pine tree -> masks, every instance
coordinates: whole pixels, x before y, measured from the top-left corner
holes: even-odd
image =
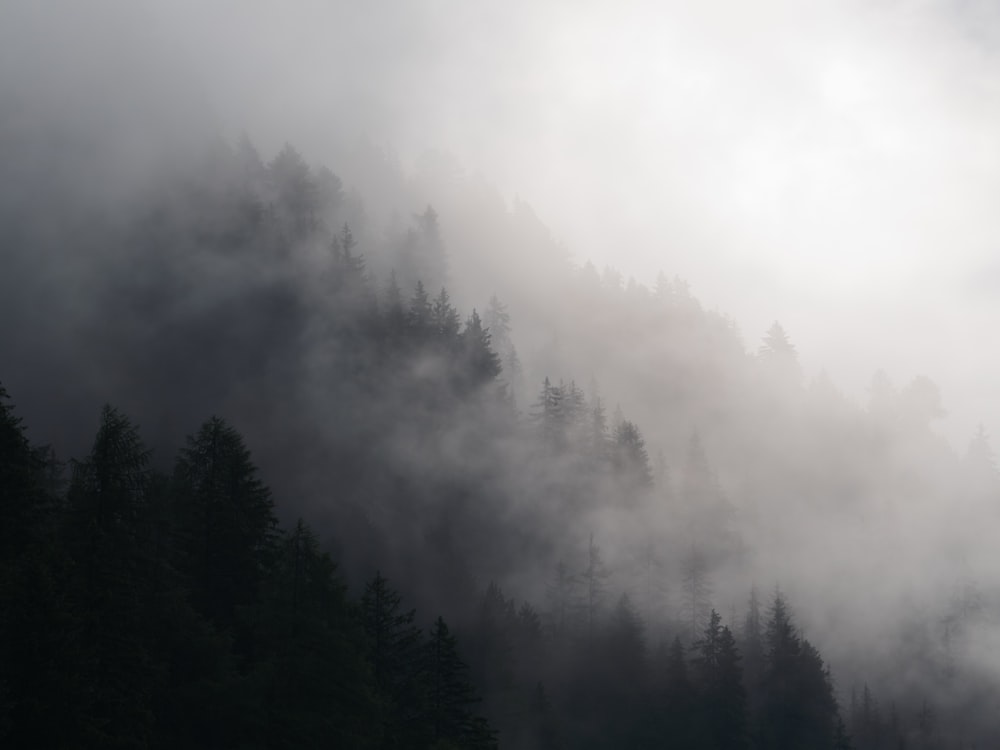
[[[75,564],[75,578],[69,606],[76,620],[79,693],[76,698],[78,743],[84,747],[127,748],[149,743],[153,729],[152,696],[157,687],[158,671],[147,635],[151,630],[149,619],[154,591],[155,561],[149,558],[148,493],[151,480],[149,453],[131,422],[115,409],[105,405],[101,415],[100,426],[88,458],[74,463],[64,534],[66,546]]]
[[[382,719],[385,748],[404,746],[413,732],[412,723],[420,705],[419,677],[421,638],[420,630],[414,625],[415,610],[402,611],[400,595],[389,587],[387,580],[378,571],[374,578],[367,583],[361,601],[362,620],[367,639],[367,659],[373,670],[375,683],[386,703]]]
[[[821,750],[843,744],[844,734],[830,676],[818,652],[808,641],[801,639],[793,623],[783,596],[778,591],[773,601],[765,632],[765,665],[761,714],[761,739],[765,746],[780,748],[810,747]]]
[[[756,587],[754,585],[751,589],[747,612],[744,618],[740,647],[743,658],[744,676],[744,683],[748,690],[749,715],[756,715],[759,704],[759,697],[764,667],[764,628],[761,616],[759,600]]]
[[[72,729],[67,732],[67,722],[51,722],[50,706],[73,702],[78,697],[72,679],[76,645],[68,635],[79,625],[66,606],[66,587],[70,566],[52,536],[56,506],[44,488],[46,463],[28,441],[21,418],[15,416],[6,391],[0,384],[0,747],[55,746],[72,740]]]
[[[599,546],[595,544],[593,535],[591,532],[588,544],[586,567],[580,572],[579,577],[584,590],[584,614],[587,634],[592,637],[603,605],[604,597],[606,593],[606,582],[610,574],[606,566]]]
[[[475,633],[470,640],[469,649],[476,684],[488,700],[512,687],[516,655],[513,649],[517,617],[514,601],[505,599],[501,588],[492,581],[487,587],[477,612]]]
[[[699,549],[692,546],[682,562],[682,576],[681,587],[683,599],[683,610],[687,627],[689,627],[690,639],[694,640],[707,623],[710,607],[711,585],[708,574],[708,567],[704,557]]]
[[[608,427],[606,411],[600,397],[594,396],[590,409],[590,427],[588,439],[588,454],[599,466],[609,457]]]
[[[739,655],[735,641],[728,627],[722,626],[719,614],[713,608],[709,618],[709,622],[698,641],[693,645],[697,655],[694,662],[700,686],[701,714],[704,735],[708,741],[707,746],[719,750],[733,750],[746,747],[746,694],[743,686]]]
[[[353,293],[353,298],[358,298],[366,288],[367,280],[365,262],[363,257],[354,253],[357,243],[349,226],[345,223],[340,232],[333,240],[331,244],[331,259],[334,270],[334,292],[342,294],[346,292]]]
[[[538,427],[543,441],[547,447],[557,449],[563,447],[565,440],[566,418],[564,404],[565,394],[562,386],[553,386],[547,376],[543,382],[542,388],[537,400],[533,406],[531,417]]]
[[[649,712],[646,697],[648,678],[646,670],[644,625],[627,594],[623,594],[610,614],[597,646],[589,657],[597,663],[595,690],[598,700],[594,708],[602,718],[613,747],[633,747],[652,733],[646,721]]]
[[[652,488],[652,474],[649,463],[649,459],[644,440],[637,426],[628,420],[620,423],[615,430],[613,444],[612,463],[627,501],[634,501],[640,493],[644,493]]]
[[[851,718],[851,732],[857,745],[858,750],[877,750],[882,746],[883,724],[880,708],[867,683],[863,687],[860,700]]]
[[[432,330],[432,307],[422,282],[418,280],[407,313],[407,322],[408,326],[418,341],[427,338]]]
[[[386,332],[390,342],[395,343],[399,341],[403,334],[406,324],[406,313],[403,306],[401,291],[396,280],[395,272],[391,272],[383,297],[384,321]]]
[[[305,238],[318,228],[320,203],[318,190],[308,165],[297,151],[286,143],[268,167],[268,176],[276,198],[282,221],[286,229],[288,239],[294,242]]]
[[[488,307],[483,317],[483,324],[490,334],[493,344],[501,357],[511,350],[510,332],[511,334],[510,315],[506,306],[493,294],[490,299]]]
[[[475,387],[492,382],[501,372],[500,360],[492,348],[489,332],[484,328],[477,312],[473,310],[462,333],[462,346],[464,357],[464,364],[470,384]]]
[[[430,318],[431,326],[438,340],[448,347],[453,346],[458,339],[460,328],[460,319],[458,313],[450,301],[450,297],[446,289],[442,287],[439,294],[432,302]]]
[[[213,416],[191,437],[179,455],[174,472],[174,487],[181,529],[178,566],[187,577],[197,609],[219,626],[227,629],[235,624],[238,608],[250,605],[256,600],[261,582],[273,558],[277,524],[270,492],[257,476],[257,470],[240,434],[221,419]]]
[[[330,556],[320,551],[318,541],[301,519],[292,531],[278,541],[273,563],[262,583],[250,685],[262,688],[256,697],[258,704],[246,706],[263,736],[266,748],[350,747],[355,748],[376,748],[379,744],[375,683],[365,659],[364,631],[348,601],[345,587]],[[240,738],[243,744],[258,741],[253,735]]]
[[[48,509],[43,486],[44,463],[27,439],[21,419],[15,416],[6,391],[0,383],[0,564],[11,561],[30,545],[38,541]]]
[[[666,652],[663,666],[662,691],[660,709],[660,724],[662,728],[662,737],[671,741],[675,747],[695,747],[697,734],[700,728],[696,726],[697,691],[692,681],[684,648],[679,637],[675,637]]]
[[[571,574],[567,565],[560,561],[556,566],[554,578],[546,587],[546,597],[548,604],[547,617],[552,634],[558,639],[565,639],[572,627],[573,615],[578,603],[578,594],[579,578]]]
[[[794,345],[790,342],[786,333],[781,325],[776,321],[772,325],[767,332],[759,349],[759,355],[764,359],[794,359],[797,355]]]
[[[425,649],[426,706],[423,723],[430,743],[451,742],[471,750],[486,750],[497,746],[496,739],[484,720],[473,712],[473,707],[481,701],[468,678],[468,668],[458,654],[457,642],[442,618],[438,617],[431,629]]]

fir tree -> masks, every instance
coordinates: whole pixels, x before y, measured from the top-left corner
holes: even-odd
[[[694,643],[695,655],[694,663],[700,686],[701,714],[704,735],[708,741],[706,746],[720,750],[733,750],[746,747],[746,694],[743,686],[739,655],[735,641],[728,627],[722,626],[719,614],[713,609],[710,614],[709,621],[699,640]]]
[[[438,617],[430,631],[425,648],[425,673],[427,696],[424,723],[428,738],[432,743],[451,742],[471,750],[486,750],[497,746],[496,739],[484,720],[472,710],[481,701],[468,677],[468,668],[458,654],[457,643],[442,618]]]
[[[174,484],[181,527],[179,568],[187,575],[197,609],[224,629],[234,625],[238,608],[254,603],[262,580],[273,557],[277,523],[270,491],[259,479],[249,451],[239,433],[219,418],[213,416],[191,437],[179,455],[174,472]]]

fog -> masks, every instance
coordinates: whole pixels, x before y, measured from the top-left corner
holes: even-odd
[[[991,344],[1000,313],[995,201],[1000,194],[1000,11],[988,2],[609,2],[509,2],[486,8],[455,0],[416,2],[42,2],[0,6],[0,235],[10,262],[0,272],[0,310],[9,320],[0,340],[0,373],[36,439],[69,456],[86,451],[94,412],[106,400],[136,415],[153,447],[169,456],[196,419],[217,411],[234,416],[268,479],[321,528],[355,581],[380,564],[395,570],[419,602],[454,607],[447,585],[407,569],[443,514],[425,487],[405,515],[391,503],[394,473],[443,487],[455,476],[475,476],[485,507],[462,519],[475,581],[499,580],[510,594],[543,605],[552,565],[582,555],[594,533],[613,572],[611,591],[635,591],[632,570],[640,543],[660,547],[669,583],[664,607],[684,610],[679,570],[697,541],[710,564],[713,606],[741,618],[750,587],[787,592],[803,630],[831,663],[842,704],[850,687],[868,681],[904,703],[931,694],[944,711],[971,712],[973,689],[935,686],[933,669],[958,662],[969,684],[995,691],[1000,665],[993,530],[1000,517],[1000,482],[966,453],[978,426],[1000,433],[1000,361]],[[383,305],[390,270],[408,301],[420,270],[446,285],[463,318],[497,294],[510,312],[510,341],[493,336],[520,418],[530,423],[543,378],[579,385],[588,404],[600,395],[612,433],[628,420],[642,430],[656,485],[640,490],[604,476],[586,485],[579,455],[562,444],[541,462],[498,406],[455,407],[425,442],[423,413],[377,437],[392,469],[385,478],[357,459],[358,445],[411,406],[405,386],[371,409],[362,388],[329,382],[338,355],[322,348],[329,321],[366,305],[323,300],[326,266],[317,236],[349,223]],[[292,243],[297,268],[285,271],[260,258],[200,257],[216,184],[248,184],[266,202],[265,177],[241,173],[206,145],[219,137],[235,145],[246,135],[268,165],[291,143],[329,194],[320,232]],[[281,350],[257,370],[242,370],[241,339],[233,338],[231,372],[214,369],[224,358],[191,322],[222,300],[234,330],[250,319]],[[404,269],[407,244],[441,240],[447,270]],[[434,378],[448,369],[434,353],[410,359],[400,381]],[[127,243],[166,248],[165,269],[129,266]],[[647,602],[641,609],[651,634],[684,629]],[[770,344],[758,351],[774,320],[787,332],[798,357]],[[332,471],[349,476],[341,510],[326,494]],[[927,638],[927,668],[902,669],[919,650],[917,630]],[[204,235],[157,235],[160,219],[167,228],[195,224]],[[287,403],[259,403],[285,377]],[[181,193],[207,174],[204,203]],[[423,570],[450,580],[444,555]],[[296,293],[292,301],[263,289],[269,283]],[[428,228],[426,206],[433,205],[440,237]],[[311,440],[312,460],[292,456]]]
[[[998,365],[979,343],[997,320],[993,201],[997,190],[998,65],[995,9],[987,2],[820,2],[803,11],[796,3],[610,3],[512,2],[490,10],[450,2],[337,4],[322,2],[121,3],[104,0],[84,8],[53,2],[8,5],[5,14],[5,77],[32,82],[57,117],[105,119],[94,100],[141,118],[145,96],[168,98],[172,106],[156,109],[159,127],[165,112],[199,103],[227,133],[247,132],[268,153],[291,141],[314,160],[332,164],[361,138],[392,151],[408,169],[429,149],[446,151],[469,173],[482,175],[507,198],[525,199],[575,258],[613,266],[649,285],[659,270],[687,278],[702,301],[733,316],[751,341],[776,318],[796,337],[808,372],[827,370],[850,395],[861,399],[876,368],[902,380],[924,373],[943,386],[948,415],[941,428],[961,451],[978,423],[1000,424],[1000,410],[989,389]]]
[[[576,258],[612,265],[648,284],[660,269],[686,277],[704,302],[732,315],[752,340],[777,318],[796,336],[808,371],[828,370],[851,395],[859,398],[878,367],[903,380],[924,373],[944,387],[948,417],[942,429],[961,450],[979,421],[1000,425],[1000,409],[989,391],[998,363],[977,344],[997,319],[993,204],[997,189],[998,66],[995,9],[988,3],[819,2],[809,5],[769,1],[761,3],[507,3],[491,10],[462,3],[369,3],[355,7],[326,3],[161,3],[123,13],[109,3],[113,24],[94,12],[95,34],[128,59],[131,34],[145,35],[177,76],[189,78],[229,131],[245,129],[269,152],[290,140],[316,159],[335,164],[338,146],[362,137],[391,150],[409,167],[428,149],[447,150],[469,172],[482,174],[506,196],[525,199]]]

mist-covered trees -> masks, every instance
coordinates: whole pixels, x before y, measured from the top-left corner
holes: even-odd
[[[139,192],[113,229],[92,221],[79,234],[75,306],[59,302],[60,275],[35,285],[57,331],[72,319],[75,345],[63,349],[41,328],[34,348],[5,328],[2,360],[34,406],[39,437],[72,446],[102,396],[118,399],[143,425],[143,441],[122,413],[108,410],[91,453],[81,442],[68,489],[52,454],[32,446],[5,398],[0,398],[0,730],[12,746],[108,745],[421,747],[435,741],[430,696],[428,643],[456,638],[452,675],[468,689],[439,744],[498,743],[505,747],[758,747],[843,745],[835,699],[873,663],[907,664],[869,677],[883,738],[934,741],[965,731],[987,738],[991,728],[970,718],[995,690],[969,667],[968,651],[983,628],[990,594],[975,609],[971,595],[898,620],[881,611],[885,638],[836,652],[838,685],[794,623],[753,599],[744,617],[735,607],[760,564],[773,576],[781,551],[795,550],[793,578],[833,555],[844,570],[863,557],[867,523],[880,552],[911,511],[947,497],[937,518],[978,518],[997,505],[993,460],[983,432],[964,462],[936,444],[930,427],[943,410],[939,392],[926,378],[899,389],[879,381],[868,411],[840,398],[827,380],[803,387],[793,344],[776,326],[756,353],[745,351],[730,320],[702,308],[682,280],[662,278],[653,292],[613,271],[556,264],[542,225],[521,205],[493,240],[543,255],[527,282],[540,298],[500,283],[516,271],[508,261],[487,286],[446,274],[445,237],[460,218],[413,199],[394,228],[328,171],[288,148],[265,164],[245,138],[234,149],[221,143],[182,179]],[[922,560],[961,550],[972,526],[954,521],[948,546],[920,551]],[[798,581],[802,612],[826,606],[824,586]],[[913,684],[962,685],[943,707]],[[4,256],[20,274],[33,268],[30,242]],[[0,311],[19,314],[10,280],[0,275]],[[478,263],[476,234],[470,249],[449,241],[454,261]],[[81,373],[57,389],[31,371]],[[885,663],[865,652],[888,644],[898,650]],[[46,721],[56,703],[72,707],[61,722]],[[209,419],[185,442],[183,434],[213,412],[233,420]],[[837,595],[842,623],[858,612]],[[523,392],[516,338],[531,385]],[[311,523],[280,529],[277,516]],[[729,634],[714,609],[732,613]]]

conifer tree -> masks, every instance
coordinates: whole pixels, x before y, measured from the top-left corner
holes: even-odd
[[[743,659],[744,681],[748,694],[748,713],[751,717],[756,716],[759,705],[760,686],[763,678],[764,662],[764,624],[762,620],[757,589],[754,585],[751,590],[746,614],[744,618],[740,642],[740,648]]]
[[[784,598],[778,591],[774,598],[765,631],[765,663],[760,728],[760,739],[766,746],[778,748],[810,747],[821,750],[835,748],[845,743],[845,736],[829,674],[817,650],[807,641],[801,638],[793,623]]]
[[[469,380],[474,387],[493,381],[501,373],[501,366],[499,358],[493,350],[489,332],[482,326],[482,322],[477,312],[473,310],[462,333],[462,345],[464,353],[464,365],[467,370]]]
[[[689,673],[687,657],[679,635],[667,649],[663,663],[662,692],[660,699],[660,724],[662,728],[662,737],[671,741],[678,747],[695,747],[697,728],[695,724],[697,691]]]
[[[412,723],[421,701],[419,682],[421,635],[414,623],[415,610],[403,610],[400,595],[391,588],[381,572],[377,572],[374,578],[367,583],[361,601],[361,616],[367,639],[367,659],[373,670],[375,683],[386,703],[383,712],[384,747],[405,746],[406,739],[412,732]]]
[[[633,423],[627,420],[620,423],[615,430],[613,445],[612,463],[627,500],[634,500],[641,493],[652,488],[652,474],[649,463],[649,459],[644,440],[637,426]]]
[[[174,481],[181,531],[179,568],[187,575],[196,608],[223,629],[235,624],[238,608],[252,604],[256,600],[261,582],[273,558],[277,524],[270,492],[257,476],[257,470],[240,434],[221,419],[212,416],[187,442],[176,463]]]
[[[0,383],[0,564],[13,559],[27,546],[37,541],[46,512],[46,499],[42,487],[44,465],[38,454],[31,446],[25,434],[22,420],[14,415],[7,392]]]
[[[685,624],[688,628],[691,640],[695,640],[703,627],[707,624],[710,608],[711,584],[708,573],[708,565],[700,549],[692,545],[689,551],[682,562],[682,576],[681,587],[683,599],[682,611],[684,612]]]
[[[407,320],[408,326],[418,341],[426,339],[432,330],[432,307],[422,281],[418,280],[407,312]]]
[[[77,694],[74,708],[79,722],[74,730],[82,747],[126,748],[149,743],[153,731],[152,696],[158,685],[155,656],[148,640],[156,561],[149,558],[148,493],[150,485],[149,453],[131,422],[111,406],[105,406],[91,452],[86,459],[74,463],[64,534],[67,548],[75,564],[73,587],[68,596],[77,636]]]
[[[432,328],[439,340],[446,346],[450,347],[454,345],[458,338],[460,329],[460,319],[457,311],[451,303],[449,294],[446,289],[442,287],[439,294],[432,303],[430,319]]]
[[[579,578],[573,575],[565,563],[560,561],[556,566],[553,579],[546,586],[546,597],[548,605],[547,617],[552,634],[558,639],[565,639],[572,627],[574,613],[578,604],[578,595]]]
[[[743,686],[739,655],[735,641],[728,627],[722,626],[719,614],[713,609],[710,615],[708,624],[694,647],[696,654],[694,661],[700,686],[701,715],[704,735],[707,741],[706,747],[722,750],[735,750],[746,747],[746,694]]]
[[[604,562],[604,558],[599,546],[595,544],[592,532],[589,537],[587,553],[587,562],[585,567],[578,575],[583,587],[585,624],[587,634],[592,637],[603,605],[604,597],[606,593],[606,582],[610,574]]]
[[[364,632],[347,599],[346,590],[329,555],[322,552],[312,532],[300,519],[293,530],[282,537],[276,546],[274,562],[262,584],[260,613],[253,656],[254,670],[250,683],[262,687],[253,713],[258,717],[266,748],[302,748],[339,747],[378,748],[380,736],[377,727],[376,688],[365,657]],[[254,737],[244,737],[243,742],[255,741]]]
[[[426,708],[423,718],[423,725],[430,743],[451,742],[471,750],[487,750],[497,747],[496,738],[484,719],[476,714],[473,709],[481,701],[468,677],[468,668],[459,656],[456,639],[451,634],[443,618],[438,617],[431,629],[425,647]]]

